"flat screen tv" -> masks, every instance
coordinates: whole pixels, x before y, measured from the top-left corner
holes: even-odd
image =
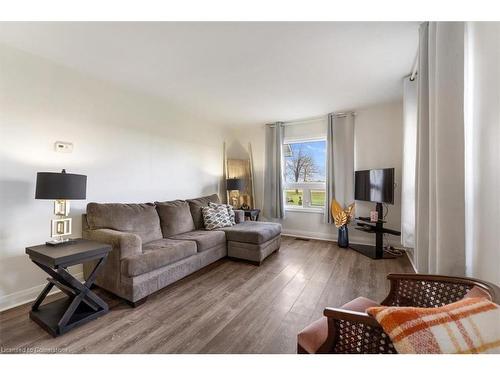
[[[376,169],[355,171],[355,200],[366,201],[381,203],[385,203],[394,204],[394,168],[387,168],[385,169]]]

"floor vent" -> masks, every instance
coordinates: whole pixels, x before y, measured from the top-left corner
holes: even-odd
[[[307,238],[296,237],[293,239],[300,241],[309,241],[309,239]]]

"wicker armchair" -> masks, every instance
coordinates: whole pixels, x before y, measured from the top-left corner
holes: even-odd
[[[493,284],[472,278],[453,277],[434,275],[412,274],[390,274],[386,277],[390,280],[390,292],[381,304],[391,306],[438,307],[460,300],[474,287],[478,287],[480,292],[484,292],[496,303],[500,303],[500,288]],[[327,319],[328,332],[326,341],[321,346],[317,353],[397,354],[392,342],[375,319],[365,313],[335,308],[325,308],[324,315]],[[298,343],[298,354],[309,353]]]

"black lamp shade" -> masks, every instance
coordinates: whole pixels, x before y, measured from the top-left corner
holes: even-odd
[[[35,199],[72,200],[86,199],[86,190],[87,176],[83,175],[66,173],[64,169],[61,173],[43,172],[38,172],[37,175]]]
[[[226,189],[230,191],[233,190],[242,190],[243,186],[243,179],[237,178],[226,179]]]

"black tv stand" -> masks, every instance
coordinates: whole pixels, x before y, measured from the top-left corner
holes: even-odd
[[[384,233],[399,236],[402,234],[398,231],[386,228],[383,226],[386,221],[380,219],[376,222],[371,222],[369,217],[359,217],[356,218],[358,226],[355,229],[369,233],[375,233],[375,246],[371,245],[355,244],[350,244],[350,248],[360,253],[373,259],[392,258],[395,257],[388,254],[384,254],[383,241],[383,237]],[[383,218],[383,207],[381,203],[377,203],[376,208],[379,218]]]

